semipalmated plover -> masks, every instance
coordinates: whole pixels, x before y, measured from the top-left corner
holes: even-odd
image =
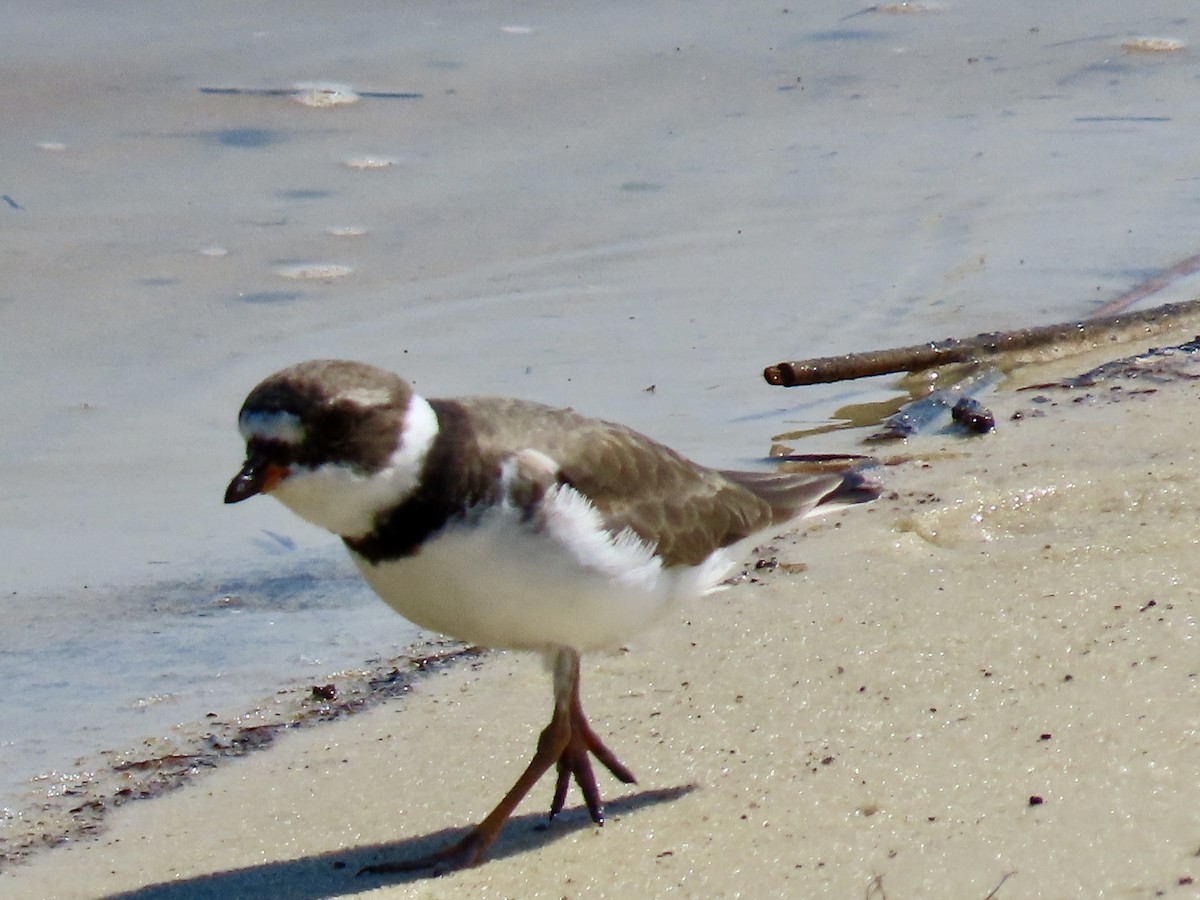
[[[547,770],[556,766],[557,779],[549,816],[561,812],[571,780],[578,785],[593,821],[603,824],[602,802],[589,757],[593,756],[621,782],[634,783],[634,776],[599,739],[584,717],[579,692],[580,653],[615,649],[668,615],[682,602],[717,588],[750,540],[818,509],[873,499],[878,490],[855,475],[720,471],[704,467],[625,426],[522,400],[488,397],[425,400],[391,372],[358,362],[321,360],[296,364],[269,377],[252,390],[239,413],[239,429],[247,444],[246,461],[224,494],[228,504],[267,492],[300,516],[340,536],[367,582],[381,598],[413,623],[475,644],[543,652],[553,674],[554,710],[531,762],[496,808],[457,843],[427,856],[375,865],[364,871],[389,872],[465,866],[478,863],[518,803]]]

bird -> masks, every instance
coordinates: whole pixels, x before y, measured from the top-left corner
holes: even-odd
[[[527,400],[485,396],[425,399],[397,374],[363,362],[327,359],[302,362],[273,373],[250,391],[239,412],[238,429],[246,445],[245,460],[223,497],[230,505],[260,494],[272,496],[300,517],[340,537],[359,571],[378,596],[413,624],[472,644],[542,653],[552,676],[554,709],[527,767],[496,807],[457,841],[425,855],[365,866],[368,874],[434,869],[437,873],[479,864],[526,793],[553,767],[556,772],[550,819],[562,812],[572,780],[578,786],[591,819],[600,826],[605,820],[592,758],[622,783],[635,784],[635,776],[600,739],[584,715],[580,694],[580,655],[615,650],[670,616],[681,604],[718,588],[751,542],[816,511],[873,500],[878,486],[856,472],[805,474],[776,471],[724,471],[701,465],[627,426]]]

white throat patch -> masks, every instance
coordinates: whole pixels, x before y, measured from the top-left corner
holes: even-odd
[[[372,474],[363,474],[342,463],[329,463],[313,468],[295,467],[287,478],[281,481],[270,494],[303,518],[344,538],[361,538],[372,531],[379,513],[400,503],[416,489],[429,449],[439,430],[436,414],[426,400],[414,394],[411,398],[403,420],[398,446],[383,469]]]

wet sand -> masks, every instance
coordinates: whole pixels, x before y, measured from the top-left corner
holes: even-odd
[[[1084,390],[1004,393],[992,399],[999,430],[979,439],[912,438],[881,471],[889,493],[875,504],[846,511],[761,549],[759,556],[808,566],[803,572],[751,570],[751,579],[703,601],[620,655],[586,661],[585,706],[599,731],[640,778],[636,787],[603,782],[610,818],[599,830],[575,804],[550,828],[542,827],[551,784],[540,784],[504,831],[486,865],[434,879],[353,877],[359,866],[436,846],[489,809],[519,771],[548,712],[548,680],[534,658],[506,653],[451,668],[419,684],[411,696],[345,721],[285,737],[271,750],[228,765],[169,796],[124,807],[98,839],[50,851],[0,877],[6,898],[126,896],[152,898],[261,897],[656,896],[677,888],[692,896],[1082,897],[1187,896],[1200,876],[1200,814],[1194,801],[1200,778],[1195,560],[1197,385],[1121,381]]]

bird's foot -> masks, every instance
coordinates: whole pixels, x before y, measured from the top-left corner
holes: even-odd
[[[609,750],[589,726],[576,695],[570,714],[570,736],[557,761],[557,781],[549,815],[552,820],[563,808],[571,780],[575,781],[582,793],[591,818],[598,825],[603,825],[604,819],[602,802],[589,756],[594,756],[616,778],[623,783],[629,784],[636,783],[636,778],[628,768],[618,760],[613,752]]]

